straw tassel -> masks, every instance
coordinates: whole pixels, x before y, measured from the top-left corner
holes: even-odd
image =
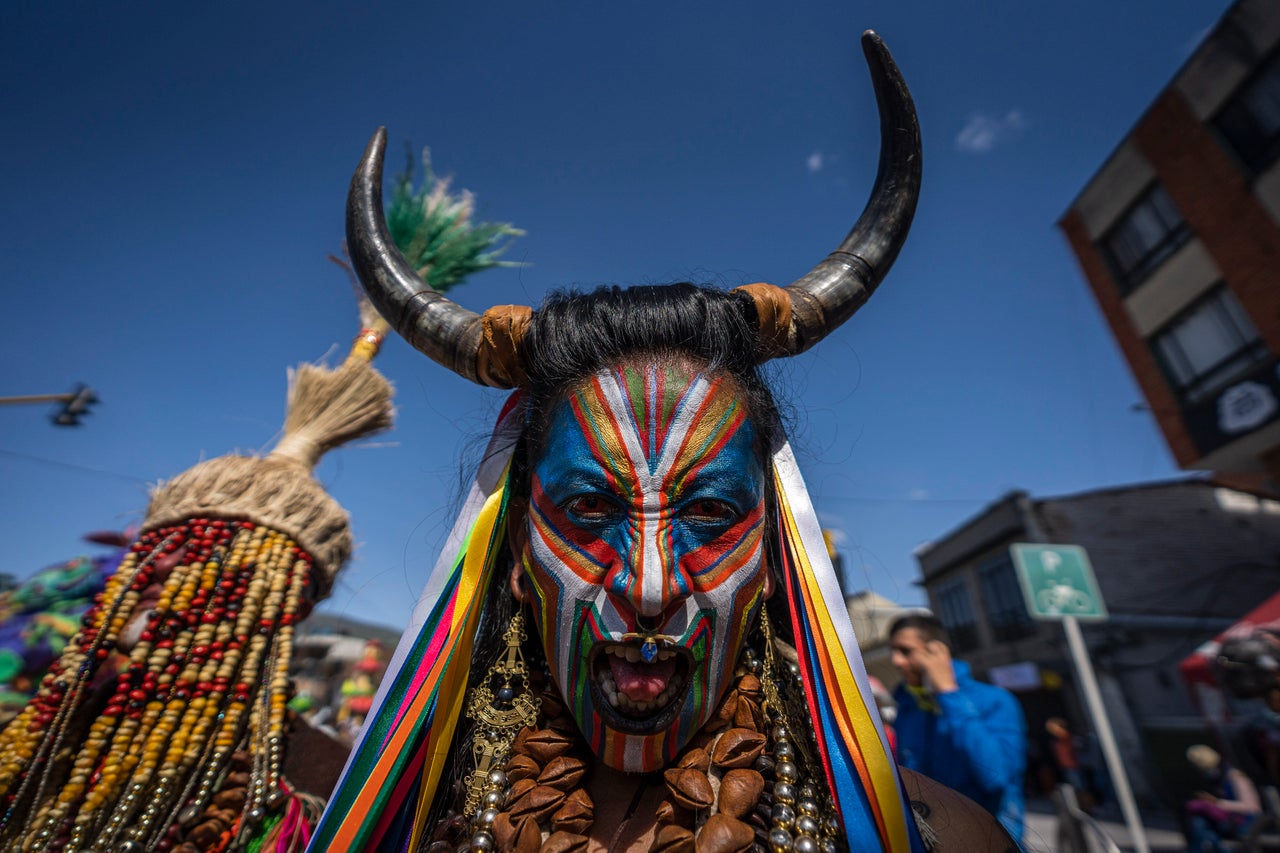
[[[292,372],[282,439],[266,457],[231,455],[201,463],[155,488],[144,524],[125,558],[26,708],[0,734],[0,850],[138,853],[142,851],[297,850],[306,843],[320,804],[287,784],[282,773],[294,629],[313,601],[326,595],[353,548],[347,514],[313,477],[314,466],[326,451],[392,426],[392,386],[371,365],[390,328],[360,293],[361,330],[344,362],[336,368],[305,364]],[[506,225],[473,225],[470,198],[455,199],[429,174],[428,188],[412,193],[407,175],[400,182],[402,238],[418,241],[419,261],[440,284],[455,284],[467,273],[499,265],[497,242],[518,233]],[[115,664],[127,656],[118,678]]]
[[[280,851],[302,847],[317,809],[287,785],[281,774],[294,629],[312,599],[325,596],[353,547],[346,513],[315,479],[311,471],[325,451],[392,425],[392,386],[371,365],[387,328],[377,316],[362,312],[363,327],[348,358],[337,369],[305,364],[292,374],[283,437],[266,458],[229,455],[199,464],[156,488],[138,539],[27,708],[0,735],[0,847],[30,851],[72,851],[105,845],[112,850],[243,850],[272,834]],[[112,675],[119,654],[128,655],[121,675],[102,686],[101,669]],[[147,589],[158,590],[153,608],[139,608]],[[89,719],[88,709],[105,694],[106,705]]]
[[[391,426],[394,412],[391,402],[393,392],[390,383],[363,358],[348,361],[334,370],[306,363],[290,373],[289,403],[283,435],[270,457],[294,459],[308,470],[312,469],[324,453],[333,448]]]
[[[370,364],[381,348],[389,327],[363,292],[356,292],[362,327],[344,363],[336,369],[306,363],[289,372],[289,390],[283,436],[268,458],[282,458],[295,460],[310,472],[322,455],[329,450],[370,434],[391,428],[394,419],[393,386]]]

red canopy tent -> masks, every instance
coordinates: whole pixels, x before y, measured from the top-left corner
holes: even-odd
[[[1222,643],[1228,639],[1247,636],[1260,627],[1275,631],[1280,631],[1280,593],[1276,593],[1220,634],[1198,647],[1195,651],[1180,662],[1178,666],[1183,678],[1190,683],[1200,683],[1216,687],[1217,682],[1213,670],[1213,662]]]
[[[1276,593],[1224,631],[1203,644],[1179,663],[1178,668],[1205,716],[1214,722],[1225,722],[1227,718],[1227,705],[1218,685],[1214,669],[1214,661],[1223,642],[1229,639],[1248,636],[1260,627],[1280,632],[1280,593]]]

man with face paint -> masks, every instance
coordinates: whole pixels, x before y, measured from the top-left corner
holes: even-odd
[[[863,40],[883,116],[881,169],[867,209],[838,250],[789,288],[754,283],[728,292],[686,284],[552,294],[538,309],[501,305],[478,316],[441,296],[420,279],[391,242],[382,213],[381,173],[386,131],[376,133],[353,180],[347,210],[351,263],[379,311],[423,354],[480,384],[512,389],[465,503],[388,671],[371,717],[308,849],[315,851],[649,851],[703,853],[878,851],[923,853],[940,840],[951,850],[1010,852],[1012,841],[983,809],[914,775],[898,775],[814,512],[759,365],[771,358],[804,352],[855,312],[893,264],[913,214],[920,177],[919,133],[909,95],[883,43],[870,32]]]
[[[510,540],[517,552],[512,592],[523,601],[526,586],[533,591],[533,611],[553,675],[591,749],[608,766],[633,773],[663,768],[705,723],[726,688],[760,604],[773,587],[763,559],[764,471],[755,451],[755,430],[732,383],[674,364],[624,365],[585,380],[551,412],[548,441],[533,469],[530,509]]]

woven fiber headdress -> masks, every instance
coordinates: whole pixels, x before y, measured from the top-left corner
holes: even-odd
[[[292,373],[283,437],[266,457],[230,455],[202,463],[156,487],[141,531],[74,638],[41,683],[37,694],[0,737],[0,848],[29,851],[144,851],[296,850],[306,842],[323,803],[296,790],[282,774],[294,627],[316,601],[328,595],[353,549],[347,514],[311,475],[322,454],[336,447],[392,425],[392,386],[371,366],[389,328],[367,299],[360,297],[361,329],[346,360],[335,369],[305,364]],[[445,291],[472,272],[499,264],[500,239],[520,233],[506,224],[473,223],[471,196],[450,194],[447,180],[436,179],[426,161],[426,181],[414,192],[410,168],[400,177],[389,217],[402,250],[412,258],[413,269]]]
[[[327,594],[353,547],[346,513],[311,475],[324,451],[392,425],[392,386],[369,364],[386,328],[374,320],[338,369],[305,364],[292,374],[284,435],[266,457],[230,455],[203,462],[155,489],[145,521],[123,561],[83,620],[83,628],[48,672],[31,702],[0,735],[0,794],[6,807],[0,822],[0,847],[33,851],[152,850],[162,846],[185,852],[242,847],[256,839],[306,839],[307,813],[313,821],[320,804],[295,792],[282,774],[288,677],[295,626],[313,601]]]

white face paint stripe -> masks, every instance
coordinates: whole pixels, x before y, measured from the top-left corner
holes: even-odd
[[[581,458],[584,470],[616,484],[613,499],[626,509],[626,519],[615,519],[604,537],[576,524],[572,511],[534,493],[545,514],[530,518],[526,571],[547,588],[538,593],[557,600],[538,612],[554,678],[573,704],[572,712],[598,754],[610,767],[631,772],[653,772],[667,755],[666,739],[677,749],[706,721],[732,673],[748,613],[760,603],[764,546],[755,527],[743,533],[753,541],[705,542],[697,535],[686,541],[672,509],[686,495],[686,482],[701,489],[701,470],[717,437],[733,437],[725,418],[734,416],[732,399],[723,406],[718,384],[701,376],[625,368],[598,374],[574,392],[579,398],[560,404],[573,407],[577,430],[594,455]],[[677,644],[695,655],[675,722],[660,735],[632,735],[612,730],[602,717],[596,673],[613,664],[589,665],[599,643],[620,642],[634,627],[634,613],[648,604],[674,600],[680,600],[666,616],[661,632],[678,638]],[[744,486],[755,486],[763,473],[743,462]],[[736,472],[719,467],[713,483],[737,483]],[[549,465],[546,474],[553,484],[561,469]],[[735,460],[744,453],[741,441],[732,446]]]
[[[630,397],[620,377],[615,374],[602,374],[599,378],[605,402],[619,430],[631,468],[635,472],[642,510],[636,522],[641,562],[640,566],[632,566],[634,582],[638,584],[641,615],[654,616],[661,614],[664,588],[668,581],[664,571],[660,543],[662,529],[661,516],[664,506],[663,485],[677,458],[700,402],[706,397],[711,383],[700,375],[692,382],[680,400],[662,448],[658,463],[651,472]],[[648,418],[652,430],[657,421],[656,400],[649,400]],[[651,366],[645,385],[655,387],[652,375],[658,368]]]

